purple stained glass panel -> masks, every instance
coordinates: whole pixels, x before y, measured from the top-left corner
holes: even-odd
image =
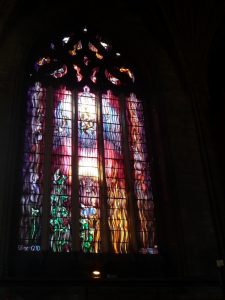
[[[46,90],[42,87],[40,83],[37,83],[29,89],[28,93],[26,126],[25,133],[25,144],[24,151],[22,181],[23,181],[22,188],[22,194],[20,202],[20,212],[19,235],[19,239],[18,250],[25,251],[41,251],[41,225],[42,209],[43,187],[43,164],[44,142],[45,115],[46,109],[45,103],[46,99]]]
[[[137,203],[138,215],[138,226],[140,245],[139,253],[145,253],[154,254],[158,253],[156,242],[155,231],[154,204],[153,200],[150,173],[150,166],[148,160],[146,141],[145,137],[143,109],[141,101],[138,100],[134,94],[131,94],[129,98],[127,98],[126,105],[126,114],[128,127],[129,141],[129,145],[131,156],[131,162],[133,169],[133,177],[134,191]]]

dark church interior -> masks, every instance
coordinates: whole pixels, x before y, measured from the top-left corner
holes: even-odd
[[[0,0],[0,88],[1,116],[0,231],[0,300],[91,300],[100,299],[207,300],[221,300],[225,298],[225,141],[225,1],[219,0],[166,0],[132,1],[118,0],[101,2],[95,1],[54,1]],[[20,177],[24,135],[26,92],[29,82],[29,67],[34,54],[48,41],[67,32],[77,32],[84,28],[104,36],[125,59],[134,71],[138,84],[138,89],[143,101],[146,135],[151,159],[152,185],[155,207],[156,232],[158,248],[158,253],[153,255],[132,252],[125,254],[100,253],[96,254],[71,252],[65,253],[18,251],[17,245],[19,221],[19,206],[21,191]],[[101,273],[96,279],[93,275],[95,269]]]

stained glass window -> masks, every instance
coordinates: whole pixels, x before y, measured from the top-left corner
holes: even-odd
[[[51,184],[50,207],[50,233],[49,237],[50,243],[50,247],[53,251],[60,252],[65,251],[67,252],[71,250],[71,202],[72,168],[72,101],[71,92],[65,89],[57,89],[54,95],[53,102],[53,124],[51,158]]]
[[[35,56],[29,73],[30,87],[27,93],[27,104],[21,192],[18,247],[19,251],[37,251],[96,253],[106,253],[125,254],[130,253],[157,254],[158,250],[156,238],[154,200],[152,191],[151,168],[151,161],[147,145],[143,105],[140,97],[136,91],[134,73],[123,61],[121,54],[115,51],[111,45],[99,36],[90,35],[86,28],[81,35],[67,34],[53,40]]]

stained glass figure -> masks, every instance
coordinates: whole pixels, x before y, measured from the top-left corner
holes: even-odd
[[[40,58],[36,63],[35,61],[35,67],[36,71],[38,71],[40,67],[46,64],[49,64],[51,60],[50,59],[49,57],[44,57]]]
[[[107,50],[108,50],[110,46],[106,43],[104,42],[100,42],[101,45]]]
[[[68,43],[70,39],[70,37],[68,36],[66,37],[65,37],[62,39],[63,43],[63,45]]]
[[[129,134],[129,145],[133,170],[133,176],[134,190],[136,198],[138,210],[139,233],[140,243],[141,241],[140,250],[141,253],[157,253],[157,248],[155,238],[155,229],[154,206],[150,173],[150,167],[147,152],[144,124],[143,111],[143,107],[141,101],[136,98],[135,94],[131,94],[126,103],[127,113],[127,118]]]
[[[67,66],[65,65],[64,64],[61,68],[57,69],[52,73],[50,74],[55,78],[60,78],[66,75],[67,73]]]
[[[96,76],[99,71],[99,68],[97,67],[93,69],[92,72],[91,77],[90,77],[93,83],[96,83],[97,81],[97,76]]]
[[[51,202],[50,215],[50,248],[55,252],[67,252],[71,251],[71,234],[70,230],[71,226],[71,203],[72,167],[72,101],[71,92],[62,87],[61,89],[57,90],[54,96],[54,105],[53,128],[52,166],[52,178],[50,202]]]
[[[125,189],[124,161],[124,157],[122,147],[122,132],[120,116],[120,104],[118,98],[114,96],[109,90],[107,94],[102,95],[103,130],[104,144],[105,168],[108,198],[107,208],[108,214],[108,221],[113,252],[118,253],[127,253],[129,244],[128,212],[127,211],[127,197]]]
[[[133,83],[135,79],[134,80],[134,76],[133,73],[129,70],[131,69],[126,68],[123,68],[123,67],[119,69],[121,73],[125,73],[129,75],[128,76],[132,79]]]
[[[69,50],[69,54],[72,56],[74,56],[78,53],[76,52],[82,49],[82,44],[80,40],[79,42],[78,42],[74,45],[72,50]]]
[[[90,89],[86,86],[84,88],[84,92],[78,94],[78,165],[79,187],[80,220],[80,230],[81,250],[86,253],[96,253],[100,252],[100,210],[99,187],[98,151],[97,136],[97,115],[96,98],[94,94],[90,93]]]
[[[18,249],[25,251],[41,251],[41,225],[42,209],[43,187],[43,165],[44,143],[45,114],[46,110],[45,102],[46,96],[46,90],[42,87],[40,83],[37,83],[28,90],[27,114],[27,118],[25,136],[23,167],[22,182],[23,180],[22,189],[22,195],[20,203],[20,221],[19,242]]]
[[[118,85],[121,85],[121,83],[119,79],[115,77],[109,72],[107,71],[109,70],[105,70],[105,75],[106,77],[112,84],[120,86]]]
[[[80,82],[83,78],[82,74],[80,72],[81,68],[80,68],[76,65],[74,63],[73,67],[76,72],[77,81]]]

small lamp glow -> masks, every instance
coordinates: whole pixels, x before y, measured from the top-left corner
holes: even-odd
[[[101,272],[97,270],[93,270],[95,271],[92,271],[92,278],[100,278],[101,276]]]
[[[87,27],[84,27],[83,30],[85,32],[87,32]]]
[[[121,56],[121,55],[118,51],[116,54],[117,57]]]

